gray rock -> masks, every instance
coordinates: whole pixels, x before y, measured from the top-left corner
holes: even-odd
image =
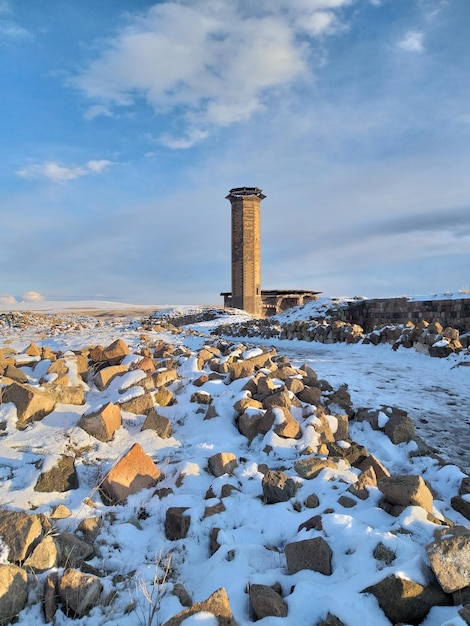
[[[22,563],[30,552],[33,545],[38,539],[42,535],[43,529],[38,515],[0,509],[0,536],[4,544],[8,545],[8,561],[18,563]]]
[[[288,613],[287,603],[283,599],[280,594],[275,591],[272,587],[260,584],[252,584],[249,588],[249,594],[252,606],[256,619],[262,619],[267,616],[282,617],[286,617]]]
[[[301,570],[306,569],[316,571],[328,576],[332,574],[332,568],[331,564],[332,558],[332,552],[327,542],[321,536],[316,538],[293,542],[285,546],[285,553],[287,564],[288,573],[293,574]]]
[[[189,507],[171,507],[166,511],[165,524],[165,535],[168,539],[173,541],[185,538],[189,530],[191,519],[190,515],[185,515],[185,512]]]
[[[393,505],[397,505],[400,507],[406,507],[412,505],[421,507],[432,514],[433,504],[433,498],[431,492],[420,475],[400,475],[395,476],[385,477],[378,480],[378,487],[385,497],[387,501]]]
[[[38,479],[34,488],[35,492],[64,492],[70,490],[78,489],[78,477],[75,466],[74,457],[66,455],[63,455],[59,460],[56,466],[47,472],[41,474]]]
[[[287,502],[291,497],[295,496],[298,486],[297,482],[282,471],[268,471],[262,478],[263,499],[266,504],[274,504],[280,502]]]
[[[433,606],[451,605],[451,599],[436,585],[431,584],[425,587],[413,581],[401,578],[392,574],[375,585],[365,588],[361,593],[370,593],[376,597],[380,607],[388,619],[394,624],[402,623],[407,624],[420,624]]]

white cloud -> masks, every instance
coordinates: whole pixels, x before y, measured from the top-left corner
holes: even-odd
[[[84,119],[91,120],[101,116],[108,117],[115,117],[111,110],[107,106],[103,105],[94,105],[89,107],[84,114]]]
[[[114,163],[108,160],[91,160],[82,166],[67,167],[53,161],[44,163],[31,164],[16,171],[17,175],[23,178],[27,178],[40,179],[44,178],[54,182],[62,183],[79,178],[84,176],[100,174]]]
[[[411,52],[415,52],[420,53],[424,51],[424,47],[423,43],[424,39],[424,33],[417,31],[408,31],[405,35],[403,39],[398,43],[398,47],[403,50]]]
[[[181,138],[164,134],[161,140],[168,147],[185,148],[204,138],[213,127],[227,126],[250,118],[264,107],[271,92],[287,87],[294,81],[309,78],[308,56],[312,53],[310,38],[335,32],[340,23],[336,12],[352,0],[261,0],[255,3],[244,0],[181,1],[177,2],[159,2],[144,13],[130,18],[128,23],[114,38],[107,41],[100,55],[71,83],[96,103],[87,112],[88,119],[104,114],[110,116],[114,107],[131,106],[143,98],[158,114],[176,111],[186,128]]]
[[[6,305],[15,304],[16,300],[14,296],[10,294],[4,294],[0,295],[0,305]]]
[[[24,302],[35,302],[42,301],[45,299],[43,295],[36,291],[28,291],[23,294],[22,298]]]

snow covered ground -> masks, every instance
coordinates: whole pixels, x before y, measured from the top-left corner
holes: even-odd
[[[84,406],[59,405],[53,413],[22,431],[15,430],[15,407],[10,404],[0,405],[0,420],[7,423],[5,436],[0,440],[0,495],[2,507],[48,513],[61,502],[71,508],[72,517],[57,522],[60,531],[74,531],[80,521],[92,515],[101,515],[105,523],[96,543],[97,555],[90,563],[107,573],[102,579],[105,594],[114,600],[92,610],[91,615],[74,621],[58,610],[55,624],[106,624],[124,626],[149,623],[143,615],[157,590],[159,607],[154,624],[161,624],[184,608],[170,591],[173,581],[154,586],[163,562],[171,556],[171,575],[186,588],[194,601],[202,601],[222,585],[226,588],[234,616],[240,626],[253,622],[246,591],[249,584],[279,584],[289,609],[287,618],[265,617],[259,625],[315,625],[331,612],[347,626],[390,626],[373,595],[359,593],[392,572],[424,584],[427,559],[424,546],[433,540],[435,527],[419,507],[409,507],[397,518],[392,518],[377,506],[380,494],[374,493],[352,509],[340,507],[337,499],[357,477],[349,468],[342,472],[325,470],[314,481],[303,480],[295,499],[272,505],[263,504],[259,463],[295,475],[292,464],[298,456],[298,441],[258,437],[249,445],[233,424],[233,403],[243,394],[240,380],[228,386],[217,380],[203,386],[213,396],[219,415],[228,416],[205,421],[190,398],[194,385],[180,388],[175,405],[160,409],[173,423],[173,437],[164,440],[149,431],[140,431],[144,417],[127,413],[112,442],[99,442],[76,426]],[[364,423],[351,424],[351,438],[367,447],[393,474],[421,474],[434,488],[435,516],[468,526],[468,520],[448,506],[465,473],[469,471],[470,428],[469,367],[460,367],[450,359],[434,359],[403,348],[394,353],[390,346],[329,345],[273,340],[248,340],[245,349],[254,343],[274,345],[279,353],[286,354],[295,366],[307,362],[336,388],[347,383],[355,408],[391,405],[408,410],[420,435],[450,462],[445,467],[427,457],[409,457],[415,443],[393,445],[387,437]],[[143,342],[162,340],[177,343],[195,352],[206,342],[211,328],[221,323],[221,319],[192,326],[202,334],[141,331],[140,316],[93,318],[69,311],[68,321],[61,327],[59,314],[53,333],[48,318],[35,318],[23,328],[0,326],[0,344],[21,351],[32,341],[64,352],[98,344],[105,346],[120,337],[137,353]],[[149,489],[130,497],[126,506],[105,506],[95,492],[98,482],[121,454],[137,441],[164,471],[165,479],[158,487],[174,489],[172,494],[161,500]],[[333,573],[329,577],[306,569],[290,576],[286,570],[284,550],[286,543],[319,535],[315,530],[298,530],[300,524],[317,513],[322,515],[323,532],[333,551]],[[62,493],[39,493],[34,490],[39,460],[49,467],[63,452],[76,450],[80,489]],[[188,506],[192,524],[186,540],[168,541],[162,531],[164,512],[170,506]],[[232,476],[215,477],[206,471],[209,456],[221,451],[234,453],[239,463]],[[457,607],[433,607],[422,626],[465,626]],[[236,490],[224,501],[225,511],[204,519],[204,509],[213,500],[203,500],[210,487],[218,495],[223,484],[231,484]],[[19,624],[44,624],[38,589],[19,616]],[[372,557],[380,542],[396,555],[389,566]],[[180,373],[190,381],[197,373],[193,357],[180,362]],[[201,614],[185,621],[184,626],[217,624],[213,616]],[[218,527],[220,548],[209,557],[209,537],[212,527]],[[313,491],[321,501],[318,509],[307,509],[302,504]],[[108,400],[118,399],[120,389],[113,385],[106,394]],[[26,364],[22,368],[33,381],[38,375]],[[87,310],[83,303],[74,303],[75,310]],[[118,309],[114,303],[100,308]],[[85,504],[90,496],[95,507]],[[93,389],[87,403],[93,402]],[[274,451],[266,452],[268,442]]]

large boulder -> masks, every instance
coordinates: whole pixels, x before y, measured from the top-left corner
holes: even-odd
[[[3,389],[2,400],[3,403],[11,402],[16,406],[17,412],[17,429],[24,429],[29,423],[42,419],[54,410],[56,402],[55,398],[50,394],[39,390],[29,385],[14,382]]]

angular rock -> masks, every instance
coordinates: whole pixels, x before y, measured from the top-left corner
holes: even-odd
[[[385,477],[378,480],[378,487],[388,502],[399,507],[406,507],[412,505],[421,507],[432,514],[433,506],[433,498],[431,492],[420,475],[399,475],[395,476]]]
[[[97,515],[92,517],[83,519],[77,527],[77,531],[81,532],[85,538],[85,540],[91,543],[95,540],[103,526],[103,519]]]
[[[144,394],[123,402],[119,402],[120,407],[124,411],[133,413],[137,415],[147,415],[150,411],[154,409],[154,403],[155,405],[153,394],[149,393],[144,393]]]
[[[316,406],[320,400],[322,394],[322,390],[318,387],[314,386],[305,386],[300,392],[296,394],[299,400],[303,401],[302,402]]]
[[[0,536],[3,542],[8,548],[8,561],[15,563],[19,563],[23,562],[31,550],[32,546],[38,539],[42,535],[43,529],[38,515],[23,512],[0,509]]]
[[[316,538],[298,541],[290,543],[285,546],[285,551],[288,573],[292,574],[305,569],[312,570],[328,576],[332,574],[332,568],[331,564],[332,558],[332,552],[327,542],[321,536]]]
[[[43,600],[43,606],[44,616],[46,623],[52,622],[58,609],[58,572],[54,571],[47,576],[44,583]]]
[[[431,584],[425,587],[413,581],[401,578],[393,574],[376,584],[364,589],[361,593],[370,593],[376,597],[380,607],[392,624],[420,624],[434,605],[450,605],[450,598],[436,585]]]
[[[234,469],[238,466],[236,457],[233,453],[217,453],[209,458],[208,461],[209,468],[211,472],[214,476],[219,477],[225,474],[232,474]]]
[[[163,368],[158,370],[152,375],[152,379],[155,387],[165,386],[171,383],[179,378],[176,370],[174,369]]]
[[[167,387],[163,386],[153,393],[153,398],[154,402],[160,406],[169,406],[173,404],[174,400],[174,395]]]
[[[38,390],[31,386],[18,383],[12,383],[3,389],[2,398],[3,403],[11,402],[16,405],[17,413],[17,429],[24,429],[30,422],[40,420],[53,411],[56,403],[55,398],[50,394]]]
[[[251,442],[259,433],[259,427],[262,417],[260,413],[252,415],[246,413],[242,413],[237,420],[237,425],[239,432],[247,438]]]
[[[190,607],[182,611],[165,622],[162,626],[181,626],[188,617],[201,613],[209,613],[213,615],[217,618],[219,626],[238,626],[233,616],[226,590],[222,587],[214,592],[209,598],[202,602],[196,602]]]
[[[260,584],[253,584],[249,586],[249,594],[252,606],[256,619],[262,619],[267,616],[282,617],[286,617],[288,613],[288,608],[287,604],[283,599],[280,594],[275,591],[272,587]]]
[[[212,399],[211,395],[207,392],[203,391],[197,391],[192,394],[190,400],[192,402],[201,404],[205,404],[207,405],[211,403]]]
[[[290,477],[282,471],[268,471],[263,477],[262,481],[263,497],[263,501],[267,504],[272,504],[280,502],[286,502],[295,495],[299,485]]]
[[[105,362],[109,365],[113,365],[120,364],[126,355],[130,354],[130,350],[129,348],[122,339],[118,339],[105,348],[98,346],[92,349],[89,355],[90,361],[100,363]]]
[[[46,536],[34,549],[31,555],[24,561],[24,567],[27,571],[31,571],[37,573],[43,572],[56,566],[58,562],[58,550],[54,538],[51,536]]]
[[[28,383],[28,378],[23,371],[12,364],[8,364],[4,371],[4,376],[18,383]]]
[[[72,533],[65,532],[58,535],[55,540],[58,550],[59,565],[62,567],[81,567],[84,561],[91,559],[94,555],[94,550],[93,545]]]
[[[97,372],[93,378],[93,381],[99,390],[104,390],[115,377],[123,373],[128,371],[128,365],[117,365],[105,367],[101,369]]]
[[[464,496],[458,495],[451,498],[451,504],[452,508],[458,512],[469,520],[470,520],[470,503],[469,499],[464,499]]]
[[[56,466],[52,468],[48,471],[41,474],[38,479],[34,488],[35,492],[63,492],[78,489],[79,483],[74,461],[74,457],[67,455],[62,455]]]
[[[294,462],[294,469],[303,479],[314,479],[323,469],[328,468],[332,469],[336,467],[336,463],[330,459],[321,458],[313,456],[311,457],[300,458],[298,461]]]
[[[85,403],[85,389],[81,386],[73,386],[61,384],[50,383],[45,386],[46,391],[55,398],[55,402],[63,404],[82,405]]]
[[[185,515],[185,512],[189,507],[171,507],[166,511],[165,524],[165,535],[167,539],[173,541],[185,538],[189,530],[191,519],[190,515]]]
[[[102,482],[100,488],[100,493],[105,503],[124,503],[128,496],[138,492],[142,489],[154,486],[162,474],[151,458],[147,455],[139,444],[134,444],[130,449],[114,466],[108,473]]]
[[[464,588],[470,585],[470,534],[467,529],[460,532],[456,526],[451,534],[445,535],[426,547],[426,551],[433,571],[440,585],[444,591],[450,593]]]
[[[27,598],[27,575],[25,571],[16,565],[4,564],[0,564],[0,624],[11,624],[12,621],[25,606]]]
[[[109,401],[105,406],[94,412],[83,414],[78,423],[78,426],[97,439],[104,442],[111,441],[113,438],[116,430],[120,428],[122,424],[121,410],[119,406]]]
[[[411,441],[416,435],[414,424],[411,418],[404,412],[406,414],[393,414],[385,425],[384,430],[385,433],[395,445]]]
[[[72,568],[67,568],[59,580],[58,587],[59,594],[67,612],[74,617],[80,618],[87,614],[98,602],[103,588],[101,583],[96,576],[89,575]]]
[[[155,431],[158,436],[163,439],[166,439],[172,436],[172,427],[171,422],[168,418],[163,416],[159,414],[153,409],[148,413],[141,430],[147,430],[147,429]]]

